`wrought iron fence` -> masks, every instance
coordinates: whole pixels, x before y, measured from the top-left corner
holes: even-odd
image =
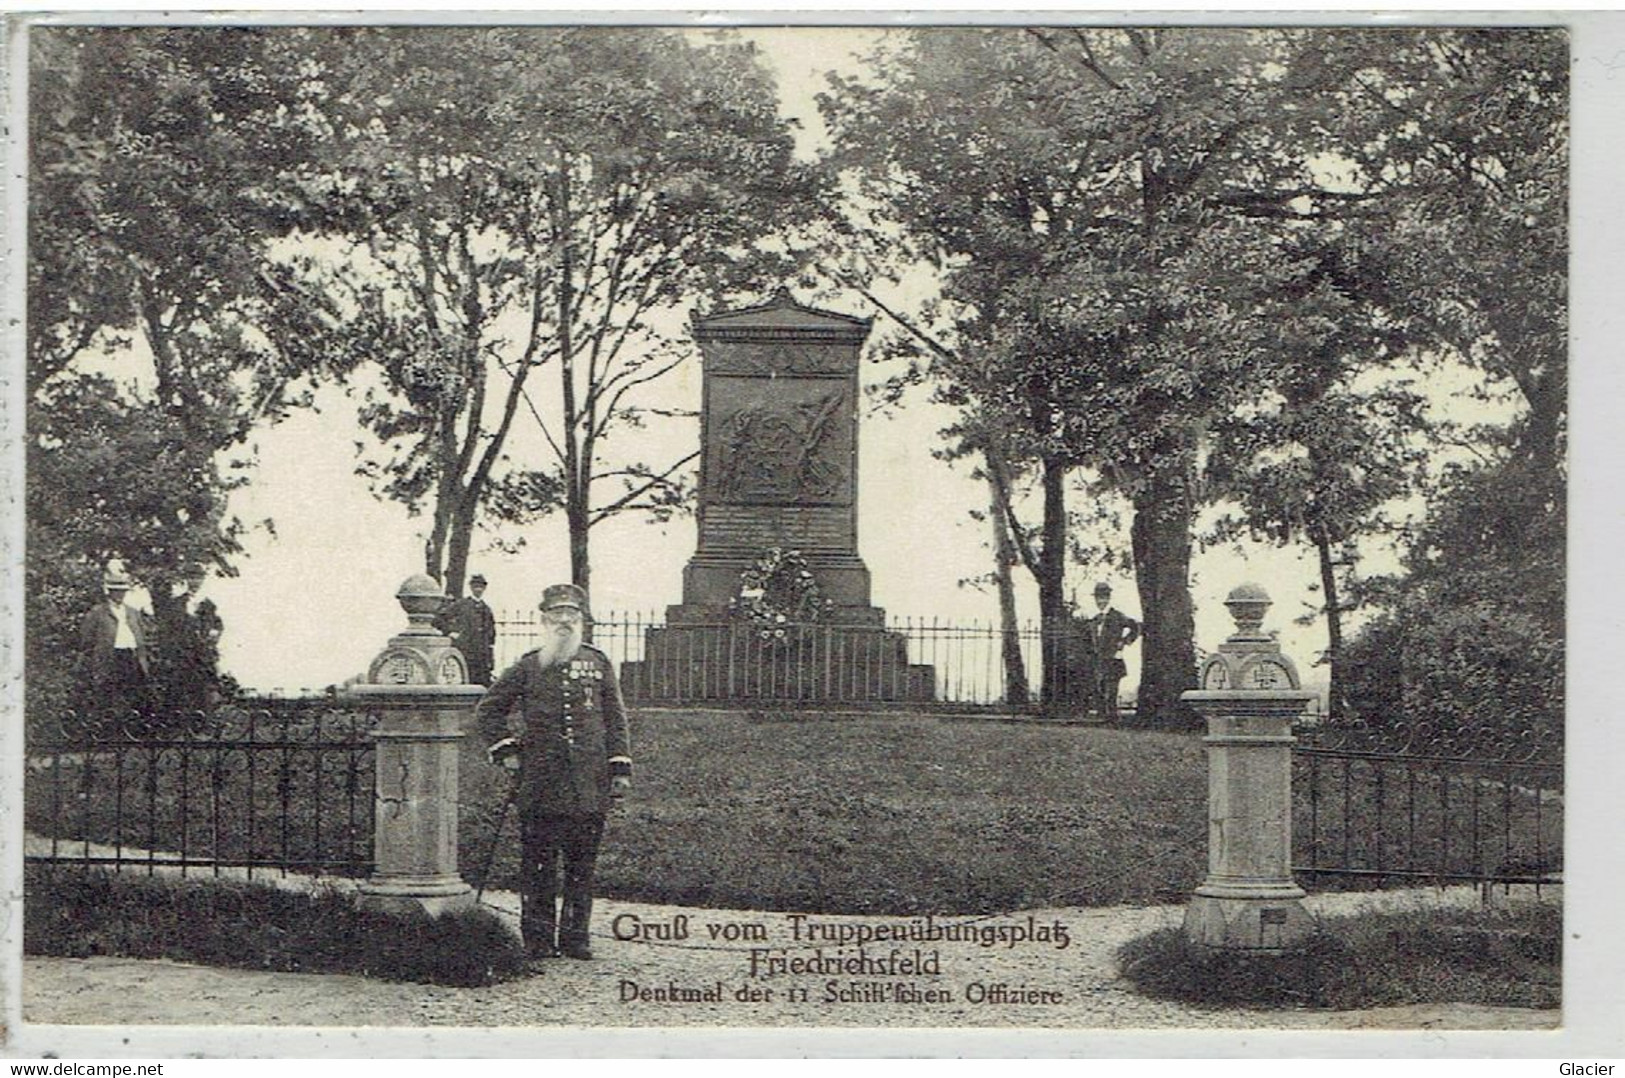
[[[1561,738],[1549,735],[1434,730],[1426,725],[1336,726],[1302,733],[1294,751],[1294,872],[1314,878],[1361,878],[1383,882],[1557,883],[1562,879],[1563,780]]]
[[[782,644],[761,641],[758,627],[742,621],[683,626],[692,635],[678,658],[663,655],[644,676],[623,680],[630,703],[652,698],[702,701],[728,699],[730,688],[749,687],[752,696],[767,685],[767,696],[787,702],[856,703],[883,698],[965,708],[1038,708],[1046,663],[1059,664],[1052,689],[1059,700],[1082,702],[1087,696],[1085,671],[1059,658],[1076,652],[1070,630],[1044,633],[1036,623],[1024,622],[1013,635],[1029,685],[1027,701],[1012,700],[1003,653],[1006,633],[995,623],[895,616],[871,635],[830,642],[838,633],[818,624],[803,626]],[[592,622],[593,641],[622,669],[649,661],[650,632],[669,628],[665,619],[655,614],[609,612]],[[496,667],[498,672],[538,645],[542,632],[539,611],[497,612]],[[930,668],[929,693],[923,702],[909,693],[910,668]],[[907,649],[901,658],[893,658],[892,649],[899,638]]]
[[[371,870],[374,808],[372,716],[318,698],[258,701],[184,715],[68,713],[30,736],[25,792],[28,861],[154,871],[163,867],[219,873],[225,868],[284,873],[292,871],[358,876]]]

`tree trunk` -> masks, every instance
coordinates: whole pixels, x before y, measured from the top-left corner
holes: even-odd
[[[1194,619],[1189,587],[1193,511],[1184,479],[1154,474],[1148,486],[1133,499],[1134,511],[1131,533],[1138,592],[1141,600],[1143,637],[1141,675],[1137,699],[1137,720],[1140,724],[1175,728],[1192,726],[1195,721],[1179,694],[1196,686]]]
[[[565,507],[569,534],[571,582],[587,591],[590,599],[591,593],[590,581],[591,573],[589,550],[590,517],[584,493]]]
[[[1567,380],[1548,377],[1519,380],[1530,409],[1523,422],[1522,447],[1529,458],[1544,471],[1558,473],[1563,459],[1564,421],[1566,405]]]
[[[429,536],[425,543],[425,553],[424,572],[438,581],[443,578],[443,558],[444,552],[443,531],[437,519]]]
[[[434,438],[436,460],[435,489],[431,530],[425,549],[425,572],[444,586],[448,540],[452,531],[455,511],[462,495],[460,453],[456,433],[457,418],[463,405],[460,401],[447,401],[440,406]]]
[[[443,583],[445,594],[453,599],[461,597],[466,576],[476,514],[474,509],[475,499],[471,494],[464,497],[452,516],[449,538],[446,549],[445,572]]]
[[[1328,645],[1326,655],[1329,670],[1327,712],[1329,718],[1335,719],[1341,715],[1340,669],[1342,650],[1341,606],[1330,540],[1324,528],[1312,528],[1312,539],[1317,550],[1324,601],[1324,612],[1328,636]]]
[[[1065,478],[1070,467],[1059,458],[1051,456],[1042,460],[1043,511],[1042,548],[1039,552],[1040,572],[1038,578],[1041,638],[1043,642],[1044,662],[1041,697],[1046,704],[1054,704],[1066,698],[1067,657],[1071,649],[1067,645],[1067,634],[1070,628],[1064,592],[1066,544]]]
[[[175,596],[167,580],[154,580],[148,585],[153,621],[153,633],[149,642],[152,664],[149,689],[140,705],[157,709],[160,718],[171,719],[184,712],[203,707],[202,697],[207,687],[201,684],[185,650],[189,635],[187,621],[189,617],[186,594]]]
[[[1001,652],[1005,685],[1004,702],[1017,707],[1029,703],[1030,691],[1020,648],[1019,631],[1016,613],[1012,569],[1018,558],[1005,516],[1000,492],[1003,488],[993,473],[995,469],[1002,469],[1004,464],[994,451],[986,450],[985,454],[990,492],[990,517],[994,534],[995,580],[999,605]]]
[[[1556,472],[1562,463],[1569,392],[1566,357],[1560,349],[1554,354],[1541,354],[1540,345],[1527,339],[1524,326],[1517,314],[1491,316],[1490,325],[1505,347],[1513,351],[1516,358],[1509,373],[1525,400],[1528,410],[1521,424],[1519,449],[1542,470]],[[1508,311],[1522,310],[1509,306]]]
[[[565,160],[557,173],[557,191],[553,200],[565,219],[554,226],[563,238],[556,288],[557,321],[563,418],[562,432],[564,453],[563,463],[566,480],[565,505],[570,551],[571,581],[586,591],[591,606],[589,539],[591,517],[589,477],[593,464],[590,442],[592,427],[590,419],[584,423],[578,405],[575,381],[575,342],[572,330],[574,311],[575,222],[569,218],[572,207],[570,162]]]

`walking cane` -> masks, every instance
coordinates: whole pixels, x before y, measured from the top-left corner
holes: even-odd
[[[512,769],[506,796],[500,809],[497,823],[491,838],[475,896],[476,906],[480,903],[492,870],[502,831],[517,799],[519,784],[517,769]],[[496,763],[517,751],[517,743],[512,739],[504,739],[491,747],[492,762]]]

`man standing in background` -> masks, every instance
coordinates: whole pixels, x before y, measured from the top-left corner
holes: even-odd
[[[1087,621],[1087,633],[1093,656],[1093,692],[1094,706],[1102,723],[1115,723],[1118,718],[1118,693],[1120,681],[1126,675],[1126,665],[1120,655],[1122,649],[1133,643],[1140,635],[1140,624],[1111,605],[1112,590],[1109,584],[1100,581],[1094,589],[1094,598],[1098,613]]]
[[[85,688],[89,691],[92,707],[106,715],[150,708],[149,685],[151,675],[150,632],[144,612],[125,601],[133,582],[121,559],[108,561],[102,580],[104,599],[85,612],[80,624],[80,642]]]
[[[491,685],[494,661],[495,618],[492,611],[482,598],[488,581],[480,574],[474,574],[469,581],[470,595],[446,605],[434,620],[434,627],[449,637],[462,653],[467,663],[470,684]]]
[[[591,959],[589,930],[596,859],[610,805],[630,789],[632,767],[627,716],[613,663],[605,653],[582,640],[587,609],[586,591],[572,583],[547,586],[542,597],[543,643],[506,670],[479,702],[475,720],[494,764],[518,759],[517,798],[521,821],[521,933],[528,958],[538,960],[563,954],[576,959]],[[509,736],[509,716],[518,711],[519,736]]]
[[[1062,662],[1060,675],[1056,687],[1057,702],[1067,706],[1068,711],[1076,709],[1080,718],[1086,718],[1089,710],[1095,706],[1097,693],[1097,664],[1092,637],[1091,620],[1080,615],[1075,591],[1068,602],[1059,630],[1061,641],[1059,656]]]

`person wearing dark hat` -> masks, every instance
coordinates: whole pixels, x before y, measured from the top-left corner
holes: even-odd
[[[595,864],[609,806],[629,790],[632,771],[628,718],[612,662],[604,652],[581,640],[588,609],[586,591],[570,583],[546,587],[541,600],[545,640],[500,675],[476,707],[476,723],[493,763],[516,766],[521,823],[521,932],[527,954],[532,960],[563,955],[580,959],[592,958],[589,932]],[[516,718],[517,734],[509,727]]]
[[[486,578],[476,572],[469,580],[470,595],[458,599],[446,605],[436,616],[433,623],[436,629],[450,637],[462,653],[467,663],[470,684],[491,685],[494,661],[495,618],[493,613],[483,599],[487,584]]]
[[[1118,691],[1120,682],[1126,673],[1126,665],[1120,655],[1121,650],[1137,640],[1141,631],[1140,624],[1111,605],[1112,590],[1109,584],[1100,581],[1094,589],[1094,599],[1098,614],[1086,621],[1086,630],[1093,661],[1093,705],[1102,722],[1112,723],[1118,719]]]
[[[115,559],[108,562],[102,578],[103,600],[87,610],[80,623],[80,644],[85,684],[95,708],[105,711],[139,710],[146,707],[151,671],[150,632],[145,613],[125,600],[134,583],[121,560]]]

